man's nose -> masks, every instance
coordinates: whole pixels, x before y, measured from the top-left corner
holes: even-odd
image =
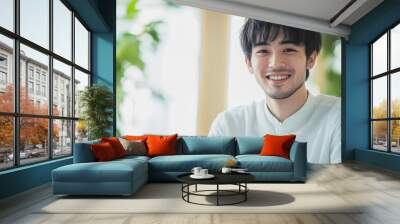
[[[283,56],[284,55],[282,55],[278,52],[273,52],[270,57],[269,63],[269,67],[273,67],[272,68],[276,67],[280,67],[285,66],[285,60]]]

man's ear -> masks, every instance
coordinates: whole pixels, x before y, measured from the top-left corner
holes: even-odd
[[[317,59],[318,53],[315,51],[308,57],[306,67],[309,70],[311,70],[315,64]]]
[[[245,58],[245,62],[248,69],[251,74],[255,73],[254,72],[252,67],[250,58],[246,56]]]

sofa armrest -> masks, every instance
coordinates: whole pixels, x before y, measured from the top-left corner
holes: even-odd
[[[294,163],[293,166],[294,166],[293,177],[295,181],[305,181],[306,179],[307,165],[307,143],[303,142],[294,142],[292,145],[290,152],[290,160]]]
[[[91,145],[94,144],[100,143],[100,141],[98,140],[93,140],[95,141],[91,141],[79,143],[75,143],[74,146],[73,163],[78,163],[95,162],[96,160],[91,150]]]

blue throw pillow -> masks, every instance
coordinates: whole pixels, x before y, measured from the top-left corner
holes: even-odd
[[[191,136],[187,137],[182,137],[179,142],[178,151],[181,154],[187,154],[191,155],[200,154],[221,154],[234,155],[235,151],[235,143],[233,137],[216,137]]]
[[[260,153],[263,146],[263,137],[238,137],[236,138],[237,144],[237,149],[236,153],[237,155],[250,154],[258,154]]]

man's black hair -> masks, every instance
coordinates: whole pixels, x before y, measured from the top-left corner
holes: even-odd
[[[305,48],[306,57],[309,58],[311,54],[315,51],[319,53],[321,46],[321,34],[317,32],[310,31],[286,26],[253,19],[247,19],[246,23],[243,26],[240,36],[240,40],[242,49],[246,57],[250,60],[252,52],[253,47],[259,44],[268,43],[274,41],[277,37],[280,31],[282,31],[284,35],[283,41],[292,43],[298,45],[304,44]],[[308,78],[309,74],[308,68],[307,71],[306,78]]]

